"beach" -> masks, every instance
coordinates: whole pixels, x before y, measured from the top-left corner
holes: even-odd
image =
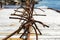
[[[34,13],[45,15],[47,16],[33,16],[35,20],[36,20],[40,21],[49,26],[49,28],[45,27],[45,28],[40,24],[37,23],[38,27],[42,33],[42,35],[39,35],[39,40],[41,39],[42,40],[60,40],[60,13],[50,9],[44,8],[40,8],[46,12],[44,12],[38,9],[34,9],[35,12]],[[19,28],[19,24],[20,26],[19,20],[11,19],[8,18],[12,16],[9,14],[13,14],[15,9],[2,9],[4,10],[0,10],[0,38],[3,38],[1,40],[4,38],[8,35],[12,33]],[[15,34],[12,38],[17,37],[15,38],[19,38],[19,35],[16,36]],[[35,40],[35,36],[34,34],[31,38]],[[30,33],[34,33],[34,29],[33,31]],[[21,34],[23,31],[22,29]],[[23,9],[18,9],[21,10]],[[38,32],[38,34],[39,34],[39,33]]]

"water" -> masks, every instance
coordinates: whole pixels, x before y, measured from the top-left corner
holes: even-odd
[[[48,6],[46,7],[53,8],[59,10],[60,10],[60,0],[43,0],[38,3],[40,4],[36,4],[35,8],[36,7],[43,6]],[[17,6],[11,5],[13,6],[9,5],[4,8],[17,8]]]
[[[60,10],[60,0],[43,0],[39,2],[40,3],[36,5],[36,7],[43,6],[47,6],[47,7],[56,9]]]

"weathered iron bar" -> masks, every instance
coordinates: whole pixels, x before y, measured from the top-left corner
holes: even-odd
[[[16,9],[14,13],[15,14],[10,14],[14,16],[19,16],[21,18],[15,17],[8,17],[11,19],[17,19],[25,21],[22,23],[24,24],[19,25],[22,27],[18,27],[20,28],[16,30],[16,31],[9,35],[5,38],[2,40],[6,40],[12,36],[16,33],[19,34],[19,33],[23,28],[24,31],[22,35],[20,37],[21,39],[24,35],[25,36],[27,37],[25,39],[23,38],[25,40],[30,40],[30,29],[32,26],[34,30],[36,35],[36,40],[38,40],[38,36],[37,29],[41,36],[42,34],[38,28],[36,24],[37,23],[41,24],[41,26],[42,24],[44,28],[45,26],[48,27],[49,27],[49,26],[45,24],[40,21],[38,21],[34,20],[33,16],[38,14],[33,14],[35,2],[35,0],[26,0],[25,4],[25,8],[22,4],[22,9],[23,7],[24,11],[18,11],[19,8],[20,10],[20,6],[18,9],[17,7],[17,11]],[[23,14],[18,14],[20,15],[16,14],[15,13],[17,12],[21,12]],[[41,10],[39,7],[40,10],[44,12],[44,10]],[[47,15],[42,15],[45,16]],[[37,8],[36,7],[36,9],[37,9]],[[34,26],[33,27],[33,25],[34,25]]]
[[[28,18],[23,16],[25,15],[14,14],[10,14],[13,16],[18,16],[23,17],[27,19]],[[47,15],[41,14],[33,14],[33,16],[45,16]]]
[[[28,19],[28,18],[23,15],[14,14],[10,14],[13,16],[17,16]]]
[[[41,14],[33,14],[33,16],[45,16],[47,15]]]
[[[36,36],[36,40],[38,40],[38,34],[35,27],[33,26],[32,26],[35,31]]]
[[[60,10],[58,10],[51,8],[44,8],[40,9],[42,8],[38,8],[34,7],[34,9],[39,9],[44,12],[45,12],[45,11],[41,9],[50,9],[55,10],[55,11],[60,13]],[[21,9],[22,9],[22,8],[21,7]]]
[[[28,29],[25,29],[24,33],[20,36],[21,39],[23,35],[24,36],[26,33]]]
[[[28,20],[20,18],[14,17],[8,17],[11,19],[18,19],[26,21]]]
[[[18,10],[14,10],[14,11],[23,13],[23,12]]]
[[[33,9],[38,9],[44,12],[46,11],[42,10],[44,8],[40,9],[42,8],[35,8]]]
[[[36,28],[40,34],[41,36],[42,34],[36,24],[35,22],[34,24]]]
[[[5,38],[2,40],[6,40],[15,34],[20,30],[21,32],[22,27],[21,27],[15,31],[11,34],[9,35]]]
[[[43,27],[48,27],[49,29],[49,26],[45,24],[40,21],[34,21],[43,25]]]
[[[60,13],[60,10],[58,10],[51,8],[46,8],[49,9],[55,10],[55,11]]]

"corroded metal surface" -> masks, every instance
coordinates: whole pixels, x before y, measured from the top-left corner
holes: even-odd
[[[30,40],[30,31],[31,33],[30,29],[33,28],[35,32],[36,36],[36,40],[38,40],[38,35],[37,30],[40,34],[41,36],[42,34],[36,24],[37,23],[41,24],[42,25],[44,26],[42,27],[50,27],[45,24],[39,21],[37,21],[33,18],[33,14],[35,2],[34,0],[26,0],[25,5],[24,7],[22,4],[22,9],[23,7],[24,11],[18,11],[19,8],[18,7],[16,11],[15,9],[15,13],[13,14],[10,14],[14,16],[19,16],[19,18],[17,17],[10,17],[10,19],[20,19],[18,20],[23,21],[20,26],[19,29],[16,30],[16,31],[9,35],[5,38],[2,40],[6,40],[12,36],[17,33],[18,35],[22,29],[24,30],[23,34],[19,37],[22,38],[25,40]],[[17,12],[21,12],[23,14],[15,14]],[[25,38],[24,39],[24,37],[25,37]]]

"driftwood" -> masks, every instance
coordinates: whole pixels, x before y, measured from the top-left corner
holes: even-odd
[[[5,38],[2,40],[6,40],[17,33],[18,35],[19,33],[23,28],[24,31],[22,35],[19,37],[22,38],[25,40],[30,40],[30,28],[32,27],[34,29],[36,36],[36,40],[38,40],[38,35],[37,30],[40,34],[41,36],[42,34],[39,29],[36,23],[38,23],[42,25],[44,26],[42,27],[49,27],[49,26],[45,24],[40,21],[38,21],[34,20],[33,15],[35,14],[33,14],[35,2],[34,0],[30,1],[32,0],[26,0],[26,5],[25,6],[27,7],[24,7],[22,6],[24,10],[25,11],[18,11],[19,8],[21,7],[17,8],[18,9],[14,11],[16,12],[15,13],[10,15],[15,16],[19,16],[19,18],[15,17],[8,17],[11,19],[16,19],[23,20],[22,24],[20,26],[16,31],[9,35]],[[17,12],[21,12],[23,14],[17,15],[19,14],[14,14]],[[25,38],[22,37],[25,36]],[[44,12],[43,9],[42,11]],[[45,14],[44,16],[46,16]],[[38,8],[37,7],[37,9],[38,9]],[[41,9],[40,8],[40,10],[41,10]]]

